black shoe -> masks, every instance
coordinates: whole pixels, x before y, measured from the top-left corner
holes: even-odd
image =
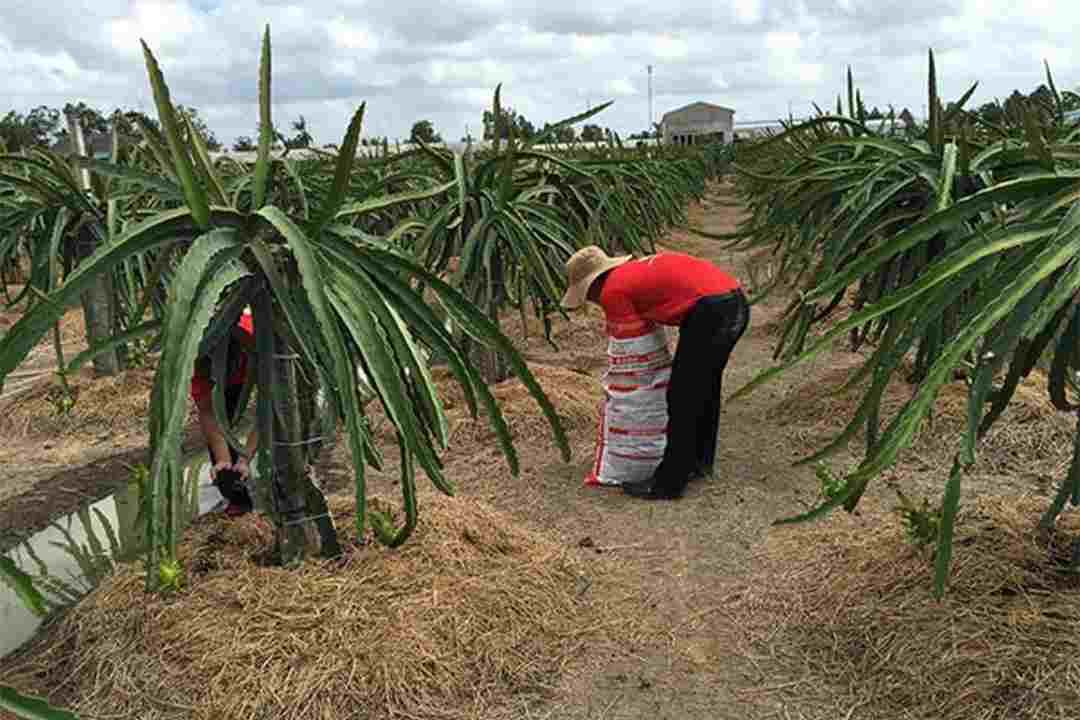
[[[671,500],[679,498],[683,493],[685,486],[672,487],[661,485],[655,481],[655,478],[648,478],[641,481],[629,483],[624,483],[622,486],[624,493],[634,497],[651,500],[662,499],[667,499]]]
[[[702,479],[706,477],[712,477],[713,473],[713,469],[712,466],[703,466],[695,469],[691,474],[689,479],[693,481]]]

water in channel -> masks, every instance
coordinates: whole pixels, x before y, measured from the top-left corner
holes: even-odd
[[[144,524],[139,514],[141,498],[139,484],[133,484],[53,522],[9,551],[7,555],[19,569],[33,578],[34,585],[45,597],[51,610],[59,609],[76,601],[95,587],[119,563],[137,560],[142,552]],[[0,572],[0,658],[12,652],[32,637],[44,620],[27,608],[4,576]],[[211,483],[206,453],[201,453],[190,460],[184,469],[183,494],[185,501],[180,509],[180,527],[185,528],[193,518],[209,511],[221,501],[221,496]]]

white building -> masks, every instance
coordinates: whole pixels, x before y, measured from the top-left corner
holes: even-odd
[[[734,110],[706,102],[696,102],[663,114],[661,122],[662,141],[666,144],[692,145],[715,142],[732,143],[734,138]]]

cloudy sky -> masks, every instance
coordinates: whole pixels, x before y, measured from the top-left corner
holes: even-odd
[[[1029,92],[1043,79],[1042,60],[1049,60],[1060,88],[1080,87],[1080,57],[1075,34],[1080,24],[1080,1],[1061,0],[945,0],[631,0],[548,0],[542,3],[501,0],[311,0],[301,5],[282,0],[62,0],[32,5],[26,0],[3,0],[0,9],[0,112],[81,100],[105,110],[121,106],[153,110],[138,39],[144,38],[158,57],[176,101],[198,107],[220,139],[226,142],[255,130],[259,41],[266,22],[272,32],[274,118],[280,128],[302,113],[318,143],[338,142],[356,105],[367,100],[365,135],[406,136],[414,119],[429,118],[447,139],[458,140],[468,127],[475,135],[496,83],[503,82],[503,99],[537,125],[584,110],[589,102],[616,101],[597,121],[625,133],[643,130],[649,118],[646,65],[654,65],[654,115],[702,99],[735,108],[737,121],[763,120],[811,111],[810,102],[834,104],[850,63],[868,106],[908,106],[919,116],[926,101],[926,49],[935,49],[943,95],[954,98],[977,79],[976,103],[1007,95],[1016,87]]]

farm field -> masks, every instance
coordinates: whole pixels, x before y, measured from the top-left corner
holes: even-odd
[[[1080,700],[1080,338],[1080,127],[1068,115],[1080,95],[1058,92],[1048,64],[1040,91],[979,112],[940,97],[933,52],[928,53],[927,122],[894,112],[873,127],[851,71],[835,109],[753,142],[627,146],[610,130],[604,144],[545,151],[545,143],[606,110],[610,101],[541,128],[526,126],[496,87],[483,117],[491,145],[459,153],[417,139],[411,150],[359,158],[367,104],[355,106],[336,151],[276,156],[270,30],[265,26],[258,66],[258,139],[248,163],[212,155],[196,111],[175,104],[154,50],[141,46],[157,116],[113,114],[108,152],[87,155],[82,120],[68,115],[69,153],[34,144],[0,148],[0,268],[6,311],[0,318],[0,552],[0,708],[22,718],[484,718],[912,718],[1000,720],[1072,717]],[[606,376],[608,355],[648,327],[650,292],[676,298],[673,288],[626,290],[626,316],[594,306],[567,313],[592,244],[615,256],[676,250],[709,260],[744,280],[754,311],[727,371],[717,465],[678,501],[643,502],[617,490],[586,485],[602,423],[612,435],[660,437],[659,407],[633,409],[648,425],[617,424],[616,393],[659,390],[664,383]],[[683,360],[673,361],[668,440],[686,425]],[[719,358],[742,325],[742,310],[710,321]],[[667,370],[664,358],[640,348],[610,362],[618,368]],[[663,471],[651,497],[667,496],[682,479]],[[203,456],[204,436],[212,451],[221,504]],[[732,298],[696,304],[703,318]]]
[[[460,501],[478,503],[535,535],[528,540],[548,553],[568,553],[576,567],[601,579],[604,596],[581,607],[593,627],[565,630],[582,641],[559,647],[547,687],[534,677],[526,704],[446,707],[441,717],[657,718],[897,718],[897,702],[912,708],[911,717],[1027,717],[990,711],[1080,699],[1075,680],[1070,695],[1040,697],[1022,673],[1045,671],[1064,651],[1052,643],[1034,658],[1017,653],[994,659],[994,648],[970,648],[951,660],[936,645],[914,662],[896,641],[898,634],[942,643],[941,633],[963,632],[971,599],[963,578],[941,606],[930,602],[932,562],[903,538],[892,482],[911,498],[935,501],[964,425],[966,388],[960,380],[944,388],[932,426],[923,429],[898,464],[873,486],[853,517],[841,512],[817,524],[770,528],[771,522],[820,504],[821,483],[812,468],[791,463],[819,448],[845,424],[859,397],[834,391],[869,351],[849,351],[843,342],[755,393],[724,405],[716,477],[694,483],[679,502],[640,503],[613,490],[581,484],[595,451],[599,377],[606,363],[602,316],[594,309],[555,322],[556,350],[545,342],[538,322],[524,334],[515,316],[503,324],[562,418],[570,440],[573,459],[563,463],[543,418],[518,381],[511,378],[493,388],[520,452],[521,477],[511,478],[491,430],[469,419],[456,389],[437,368],[434,377],[450,418],[445,474],[457,484]],[[6,546],[86,502],[126,484],[125,463],[144,459],[148,370],[130,371],[119,380],[125,391],[81,397],[74,420],[64,427],[23,419],[48,407],[41,392],[7,400],[5,432],[23,451],[5,457],[5,485],[0,487],[0,537]],[[1053,411],[1037,372],[1020,389],[1005,418],[980,446],[980,463],[964,478],[972,502],[971,543],[959,542],[954,561],[962,578],[975,557],[984,575],[994,577],[1014,543],[1006,522],[1033,524],[1033,507],[1044,507],[1071,458],[1070,424]],[[737,347],[725,380],[727,394],[770,367],[780,328],[779,316],[791,296],[782,290],[754,305],[749,331]],[[1066,583],[1052,601],[1066,619],[1030,614],[1053,588],[1014,591],[1017,603],[996,609],[1005,600],[978,598],[988,608],[981,623],[1044,633],[1046,623],[1063,623],[1076,608],[1075,588]],[[769,259],[757,251],[724,250],[717,241],[673,230],[659,243],[715,261],[744,279],[768,272]],[[702,203],[690,206],[690,224],[712,233],[732,233],[744,212],[727,181],[711,185]],[[371,425],[388,458],[382,472],[370,472],[368,491],[378,498],[397,494],[395,437],[376,410]],[[319,467],[325,491],[347,497],[352,484],[348,444],[340,441]],[[433,490],[420,490],[421,534],[428,517],[442,530],[449,501]],[[932,673],[971,672],[954,680],[990,694],[970,697],[966,708]],[[59,441],[70,450],[44,465],[34,448]],[[911,393],[903,382],[890,387],[884,408],[894,410]],[[834,647],[813,635],[831,617]],[[862,619],[857,633],[842,622],[845,607]],[[860,603],[861,592],[873,592],[881,615]],[[837,467],[854,464],[859,456],[840,454],[830,461]],[[18,659],[0,664],[0,676],[20,671]],[[192,533],[207,533],[215,520],[198,520]],[[987,550],[979,533],[1003,533]],[[186,717],[182,709],[162,707],[162,717]],[[857,639],[867,645],[861,653],[843,645]],[[198,449],[189,424],[185,450]],[[422,535],[409,542],[423,548],[431,539]],[[101,448],[100,436],[123,437]]]

